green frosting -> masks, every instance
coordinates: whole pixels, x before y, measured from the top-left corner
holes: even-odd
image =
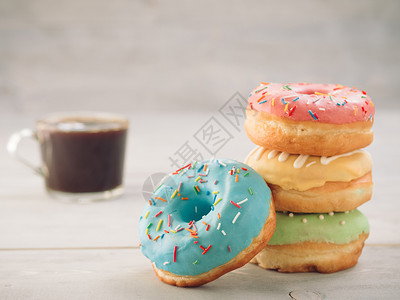
[[[291,244],[305,242],[324,242],[340,244],[346,244],[357,239],[361,233],[369,233],[369,224],[367,219],[358,209],[348,212],[342,212],[331,215],[327,213],[307,214],[276,213],[277,218],[276,229],[268,245],[278,245]]]

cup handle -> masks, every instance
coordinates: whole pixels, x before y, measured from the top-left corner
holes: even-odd
[[[30,138],[38,142],[38,138],[36,133],[33,129],[25,128],[20,131],[13,134],[9,139],[7,145],[7,149],[10,155],[12,156],[28,167],[32,169],[35,173],[39,175],[43,175],[43,173],[41,167],[37,167],[22,157],[18,152],[18,146],[22,139],[26,138]]]

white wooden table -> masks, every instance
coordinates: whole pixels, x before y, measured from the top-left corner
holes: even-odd
[[[289,294],[298,299],[398,299],[400,295],[400,202],[397,190],[400,185],[400,154],[399,150],[400,140],[398,125],[400,121],[400,111],[377,111],[375,126],[375,142],[368,149],[373,156],[374,166],[373,173],[375,185],[373,199],[360,208],[370,220],[371,233],[358,264],[353,268],[333,274],[285,274],[261,269],[253,265],[247,265],[226,275],[211,283],[198,288],[178,288],[164,284],[157,279],[150,264],[140,251],[138,244],[137,221],[145,203],[142,194],[142,183],[151,173],[171,171],[168,160],[185,140],[193,141],[193,135],[214,113],[138,114],[130,116],[131,124],[127,154],[125,178],[125,194],[119,199],[84,205],[62,203],[49,198],[44,191],[43,180],[10,158],[6,152],[5,145],[9,135],[23,127],[33,127],[33,116],[5,115],[0,118],[0,230],[0,299],[200,299],[238,299],[249,298],[272,299],[291,299]],[[253,147],[244,134],[230,129],[233,139],[218,153],[218,157],[228,157],[241,160]],[[34,159],[37,154],[37,146],[26,142],[26,154]],[[229,129],[229,124],[217,117]]]

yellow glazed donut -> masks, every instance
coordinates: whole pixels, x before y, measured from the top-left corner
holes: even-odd
[[[363,150],[356,150],[352,152],[330,157],[325,157],[291,154],[261,147],[256,147],[246,158],[245,163],[253,168],[262,175],[271,188],[277,211],[284,211],[308,213],[319,213],[335,211],[348,211],[356,208],[371,198],[373,185],[371,173],[372,163],[369,153]]]
[[[332,156],[348,152],[368,146],[372,142],[373,136],[372,126],[374,118],[375,109],[372,101],[366,93],[357,89],[334,84],[318,84],[296,83],[291,84],[261,83],[249,96],[248,101],[247,118],[245,124],[245,129],[248,136],[255,144],[268,148],[289,153],[304,154],[323,156]]]

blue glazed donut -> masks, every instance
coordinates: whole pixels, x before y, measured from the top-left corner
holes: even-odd
[[[272,235],[275,228],[275,213],[271,197],[271,193],[263,178],[255,171],[247,165],[233,160],[223,159],[213,159],[188,165],[167,176],[153,194],[148,204],[143,210],[139,223],[139,232],[141,244],[141,249],[144,255],[152,261],[154,270],[159,278],[166,283],[179,286],[197,286],[211,281],[232,270],[244,265],[260,251],[265,247]]]

